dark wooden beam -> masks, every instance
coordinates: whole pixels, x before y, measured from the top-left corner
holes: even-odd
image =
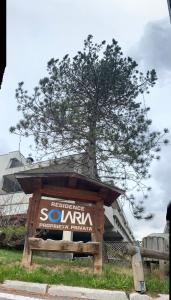
[[[74,200],[82,201],[86,201],[91,202],[89,201],[96,202],[101,201],[101,199],[97,192],[92,192],[84,190],[68,188],[61,187],[57,187],[46,185],[45,184],[41,190],[42,197],[43,196],[47,196],[58,197],[63,199]]]
[[[72,188],[76,188],[77,184],[77,178],[75,177],[69,177],[68,184],[69,187]]]

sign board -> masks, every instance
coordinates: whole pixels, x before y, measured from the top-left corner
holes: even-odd
[[[52,230],[72,231],[85,232],[91,232],[89,233],[95,232],[95,212],[94,207],[90,206],[86,206],[70,203],[46,200],[41,199],[40,203],[36,223],[36,228]]]

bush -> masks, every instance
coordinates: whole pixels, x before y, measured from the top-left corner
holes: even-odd
[[[13,226],[9,226],[5,227],[0,227],[0,230],[1,234],[5,234],[5,238],[0,242],[0,246],[3,247],[18,248],[22,248],[24,244],[24,242],[26,231],[26,227],[24,226],[17,227]]]

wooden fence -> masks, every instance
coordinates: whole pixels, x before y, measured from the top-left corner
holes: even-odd
[[[152,250],[142,247],[141,248],[142,243],[137,243],[137,247],[131,243],[127,242],[106,242],[105,241],[104,246],[105,247],[104,252],[106,252],[106,257],[108,262],[113,261],[123,263],[129,262],[132,266],[133,275],[134,281],[134,285],[135,291],[142,293],[144,293],[146,290],[144,278],[144,273],[142,257],[146,257],[156,259],[159,261],[161,260],[166,261],[170,260],[169,259],[169,252],[163,252]],[[164,270],[160,270],[161,272]]]
[[[132,268],[133,272],[134,284],[135,291],[137,291],[143,293],[146,291],[145,283],[144,278],[144,272],[143,268],[142,257],[147,257],[162,260],[169,260],[169,252],[161,252],[144,248],[142,247],[137,246],[133,246],[127,245],[126,249],[126,253],[130,254],[132,258]]]

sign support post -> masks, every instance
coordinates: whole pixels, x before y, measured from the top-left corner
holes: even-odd
[[[94,262],[94,273],[101,273],[102,271],[102,263],[103,259],[102,254],[102,242],[103,238],[104,224],[104,213],[103,202],[101,201],[96,203],[96,231],[94,235],[92,237],[93,241],[98,242],[99,242],[99,252],[93,256]]]
[[[29,200],[29,204],[27,218],[27,222],[26,224],[27,228],[27,232],[25,238],[24,250],[23,252],[22,265],[28,267],[26,266],[30,266],[32,262],[32,251],[29,246],[29,237],[34,236],[35,236],[36,228],[34,222],[37,212],[39,203],[40,203],[41,195],[39,191],[35,193],[34,193],[32,197]]]

